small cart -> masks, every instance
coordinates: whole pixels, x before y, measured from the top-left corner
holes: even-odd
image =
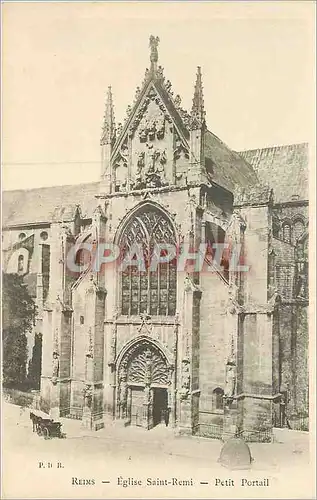
[[[53,437],[64,438],[66,434],[63,434],[61,430],[62,426],[62,423],[51,418],[43,412],[36,410],[32,410],[30,413],[30,419],[32,420],[33,428],[33,432],[37,432],[38,435],[44,437],[44,439],[48,439]]]

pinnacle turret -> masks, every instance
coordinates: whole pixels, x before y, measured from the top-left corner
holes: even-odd
[[[115,125],[114,110],[112,92],[111,86],[109,85],[107,93],[105,113],[103,123],[101,141],[101,145],[113,144],[115,137]]]
[[[201,67],[197,66],[197,73],[195,86],[194,93],[192,108],[191,112],[192,126],[200,128],[204,124],[205,120],[204,102],[203,95],[202,76],[201,71]]]

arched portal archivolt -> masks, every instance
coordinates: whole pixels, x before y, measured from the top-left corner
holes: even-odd
[[[153,385],[160,386],[167,386],[170,382],[170,369],[167,360],[161,350],[151,342],[142,340],[138,343],[131,346],[129,350],[123,356],[119,365],[118,375],[118,379],[119,384],[123,382],[129,385],[134,385],[136,384],[144,387]]]
[[[127,350],[123,352],[117,363],[117,408],[116,412],[118,417],[125,419],[127,424],[141,426],[149,429],[158,424],[162,419],[162,415],[167,415],[171,406],[171,395],[173,367],[172,366],[163,352],[157,345],[150,340],[146,339],[142,339],[131,345]]]

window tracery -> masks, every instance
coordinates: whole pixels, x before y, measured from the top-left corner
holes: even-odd
[[[150,270],[150,265],[156,244],[170,244],[175,245],[175,237],[172,225],[164,214],[154,208],[148,208],[147,210],[137,213],[127,226],[120,243],[121,253],[122,258],[128,255],[133,245],[137,244],[141,245],[143,253],[145,265],[145,270],[139,270],[138,265],[129,265],[121,274],[121,313],[124,315],[138,315],[144,313],[152,315],[173,316],[176,310],[176,260],[166,263],[159,263],[155,271]]]

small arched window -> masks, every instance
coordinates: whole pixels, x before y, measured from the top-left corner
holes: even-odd
[[[283,226],[283,230],[282,232],[284,242],[291,243],[291,227],[289,223],[285,223]]]
[[[294,242],[296,243],[297,241],[302,235],[304,231],[304,223],[300,220],[296,220],[293,226],[293,230]]]
[[[218,387],[219,388],[214,389],[213,394],[213,408],[216,410],[223,410],[223,402],[224,390]]]
[[[20,254],[18,258],[18,273],[23,273],[24,269],[24,255]]]

